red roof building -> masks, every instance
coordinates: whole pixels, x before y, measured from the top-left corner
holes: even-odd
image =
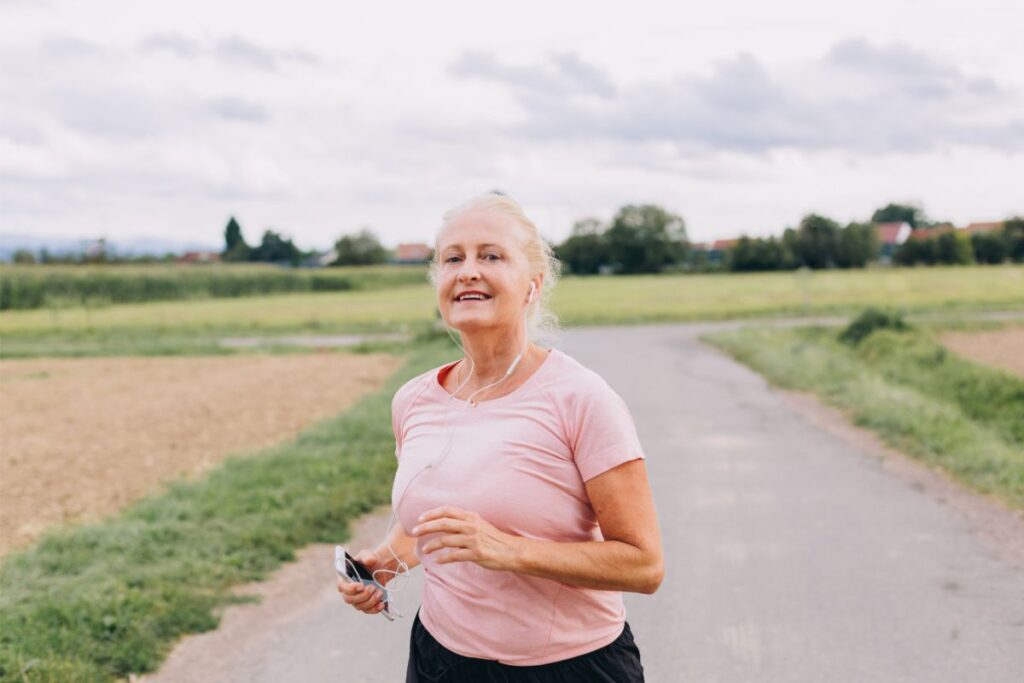
[[[189,251],[180,256],[175,258],[175,263],[213,263],[220,262],[222,256],[217,252],[207,252]]]
[[[885,222],[876,225],[881,245],[899,245],[904,243],[910,236],[913,231],[910,225],[905,222]]]
[[[429,245],[421,243],[402,243],[397,246],[395,253],[394,261],[401,263],[424,263],[430,260],[433,250]]]
[[[968,234],[973,234],[986,233],[1002,229],[1004,226],[1004,222],[1000,221],[996,222],[976,222],[967,225],[964,229]]]
[[[950,224],[943,224],[927,228],[923,228],[913,231],[909,239],[916,241],[929,239],[947,233],[955,232],[955,227]]]

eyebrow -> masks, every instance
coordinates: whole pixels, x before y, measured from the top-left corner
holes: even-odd
[[[484,243],[477,245],[477,249],[495,248],[503,250],[506,248],[501,245],[493,243]],[[452,244],[444,247],[443,251],[447,251],[453,249],[462,249],[462,245],[458,244]]]

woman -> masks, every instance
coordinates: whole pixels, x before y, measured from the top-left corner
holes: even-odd
[[[397,521],[383,545],[356,555],[382,583],[402,567],[423,563],[425,573],[422,606],[413,624],[407,681],[643,681],[639,655],[626,621],[621,591],[654,593],[664,576],[661,543],[641,446],[626,405],[602,378],[559,350],[543,348],[529,341],[529,326],[550,318],[542,303],[554,283],[558,264],[534,225],[511,198],[489,193],[447,213],[437,238],[431,274],[443,320],[460,332],[466,357],[410,380],[395,395],[391,409],[399,463],[392,499]],[[379,589],[338,581],[345,600],[363,613],[376,614],[384,608]]]

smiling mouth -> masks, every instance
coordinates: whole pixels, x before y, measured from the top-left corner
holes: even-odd
[[[464,295],[459,297],[454,300],[456,303],[479,302],[483,302],[491,300],[493,297],[485,295]]]

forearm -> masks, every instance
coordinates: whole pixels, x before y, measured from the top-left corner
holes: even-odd
[[[416,554],[416,538],[406,534],[400,524],[396,523],[385,542],[372,551],[385,568],[396,572],[399,564],[398,559],[405,563],[410,569],[418,565],[420,561]]]
[[[661,583],[664,571],[660,550],[647,550],[619,541],[612,540],[568,543],[537,540],[512,536],[513,541],[509,571],[551,579],[574,586],[593,589],[653,593]]]

